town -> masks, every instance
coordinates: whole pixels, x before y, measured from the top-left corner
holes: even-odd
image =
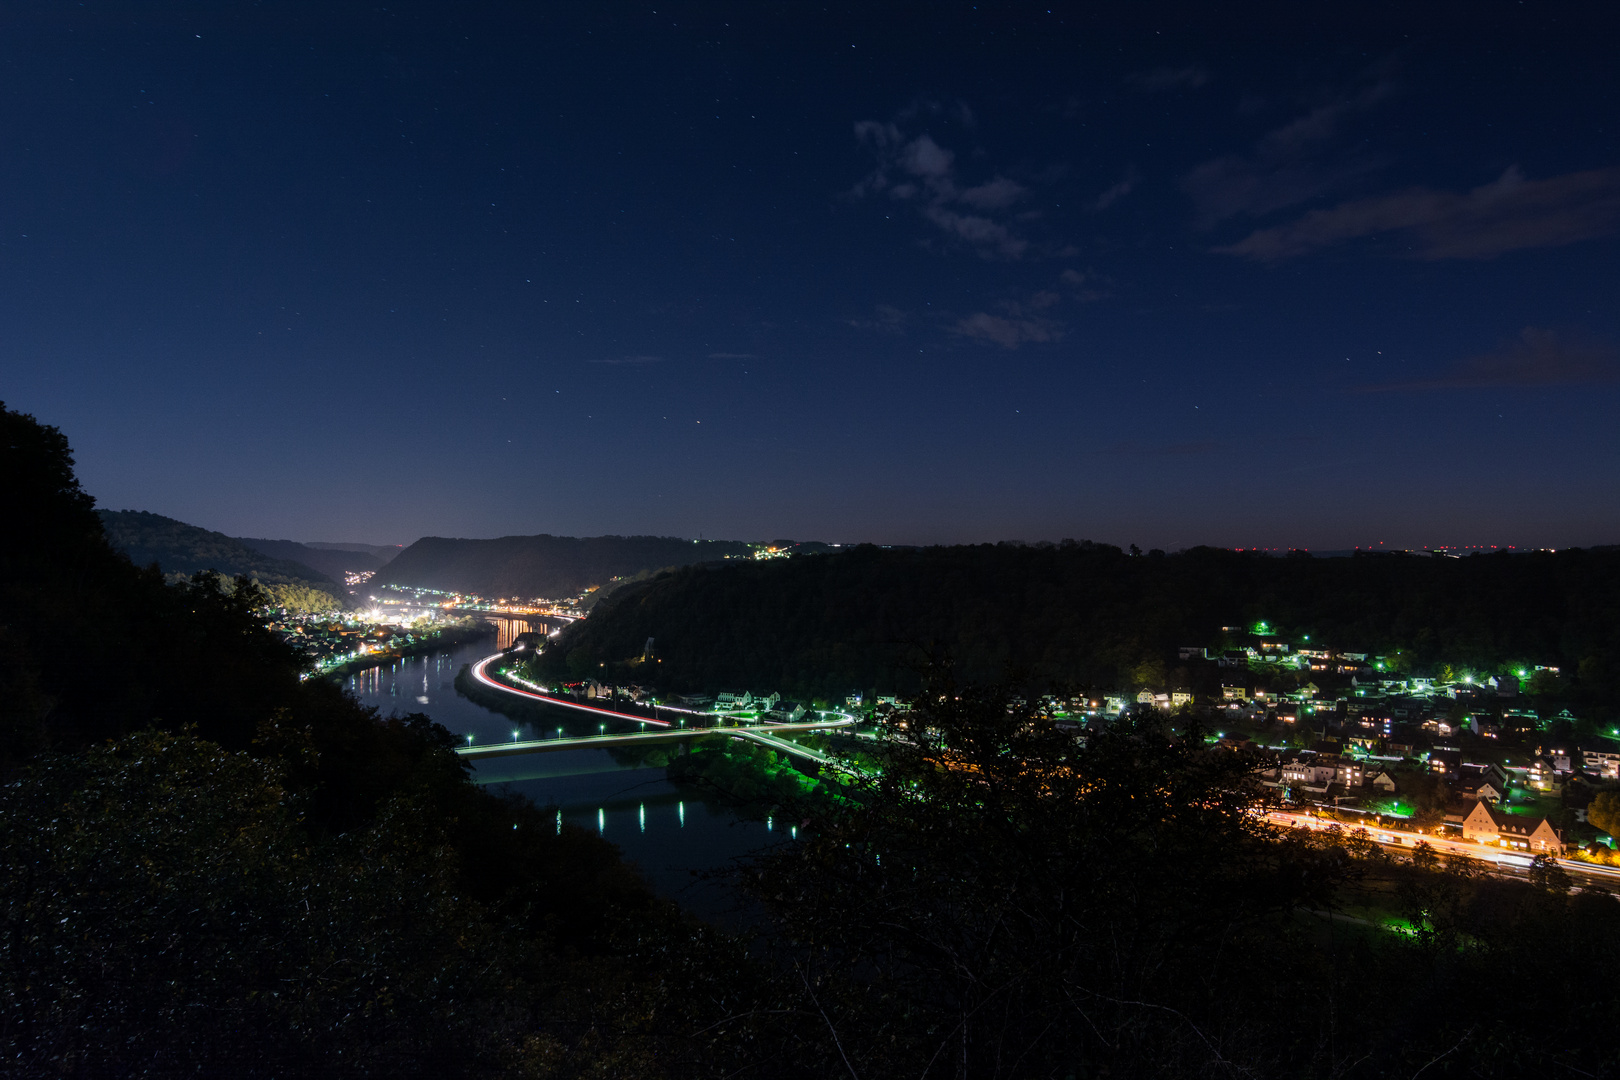
[[[1558,703],[1559,670],[1536,665],[1478,673],[1444,665],[1435,673],[1418,673],[1402,654],[1381,655],[1314,646],[1304,634],[1294,641],[1263,622],[1250,627],[1224,626],[1215,645],[1179,648],[1175,667],[1144,665],[1142,685],[1099,694],[1046,694],[1043,704],[1055,723],[1080,735],[1144,710],[1160,710],[1182,731],[1196,728],[1212,748],[1252,755],[1260,782],[1285,807],[1307,812],[1314,820],[1416,838],[1465,840],[1502,852],[1563,855],[1599,864],[1617,863],[1613,833],[1620,817],[1620,731],[1599,730]],[[838,707],[869,720],[905,713],[902,698],[851,693],[842,702],[788,700],[780,694],[739,690],[659,696],[649,685],[609,685],[589,678],[556,687],[579,698],[643,702],[650,699],[720,717],[787,722],[814,710]]]

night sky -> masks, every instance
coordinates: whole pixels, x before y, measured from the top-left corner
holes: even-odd
[[[67,432],[85,485],[105,508],[150,510],[237,535],[405,544],[420,536],[633,533],[914,543],[1075,537],[1146,546],[1581,545],[1620,542],[1620,9],[1611,3],[1045,4],[111,4],[7,4],[0,25],[0,399]]]

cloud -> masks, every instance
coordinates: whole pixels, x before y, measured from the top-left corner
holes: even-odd
[[[898,144],[904,140],[901,131],[895,124],[875,121],[857,121],[853,127],[858,141],[882,147]]]
[[[1153,93],[1202,87],[1210,81],[1209,73],[1203,67],[1191,66],[1183,68],[1162,67],[1128,76],[1126,82],[1142,92]]]
[[[663,357],[652,355],[634,355],[621,357],[595,359],[591,363],[611,365],[643,365],[663,362]]]
[[[1022,257],[1031,245],[1008,225],[1009,213],[1030,194],[1027,187],[998,173],[979,184],[965,184],[958,179],[955,152],[925,133],[910,136],[895,123],[868,120],[854,124],[855,139],[874,154],[877,166],[850,191],[855,199],[883,194],[895,201],[912,203],[923,218],[954,240],[963,243],[985,258],[1015,260]]]
[[[1008,207],[1026,196],[1028,192],[1025,187],[1007,178],[997,176],[984,184],[969,188],[959,193],[957,197],[960,201],[970,206],[984,210],[994,210]]]
[[[1060,282],[1074,290],[1074,299],[1081,303],[1093,303],[1107,298],[1112,295],[1110,287],[1112,283],[1111,279],[1094,271],[1081,272],[1066,268],[1060,276]]]
[[[1384,196],[1348,201],[1330,209],[1314,211],[1291,223],[1257,231],[1237,243],[1215,250],[1269,262],[1295,257],[1347,240],[1385,233],[1408,233],[1410,256],[1422,259],[1489,258],[1518,249],[1559,246],[1620,232],[1620,168],[1589,170],[1538,181],[1525,179],[1516,166],[1494,181],[1462,194],[1419,188]]]
[[[1093,209],[1099,211],[1106,209],[1132,192],[1137,182],[1137,174],[1134,168],[1128,168],[1123,179],[1100,194],[1093,204]]]
[[[707,355],[709,359],[728,360],[757,359],[756,354],[735,353],[725,352],[715,352]]]
[[[1597,342],[1566,340],[1554,331],[1528,327],[1521,331],[1519,338],[1491,352],[1467,358],[1439,378],[1358,387],[1359,392],[1417,391],[1421,390],[1558,386],[1604,384],[1620,381],[1620,355],[1613,348]]]
[[[910,320],[909,313],[891,305],[879,304],[874,307],[875,318],[867,319],[847,319],[848,325],[860,329],[876,330],[882,333],[896,335],[904,333]]]
[[[903,146],[898,159],[900,166],[913,175],[922,178],[949,178],[955,154],[940,146],[926,133]]]
[[[1249,156],[1227,155],[1201,163],[1183,179],[1181,187],[1197,204],[1203,228],[1238,215],[1258,216],[1324,195],[1381,167],[1378,161],[1365,155],[1337,155],[1333,149],[1343,120],[1387,100],[1393,93],[1393,85],[1382,80],[1353,95],[1342,96],[1262,136]]]
[[[973,245],[981,254],[995,255],[1008,259],[1017,259],[1028,249],[1028,242],[1014,235],[1008,228],[984,216],[963,214],[932,204],[923,210],[924,216],[946,232]]]
[[[994,343],[1008,349],[1015,349],[1026,343],[1044,343],[1060,340],[1064,332],[1061,325],[1053,320],[1037,317],[1006,317],[979,312],[960,320],[953,328],[954,333],[972,339]]]
[[[993,343],[1008,349],[1015,349],[1025,343],[1045,343],[1061,340],[1066,330],[1062,323],[1041,313],[1059,304],[1062,298],[1057,291],[1040,290],[1024,301],[1007,301],[1000,305],[1005,315],[996,315],[986,312],[978,312],[959,320],[951,329],[953,333],[971,339]]]

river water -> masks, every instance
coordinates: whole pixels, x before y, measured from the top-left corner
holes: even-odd
[[[489,758],[474,761],[474,780],[495,790],[518,792],[541,806],[557,805],[560,819],[599,832],[637,866],[657,892],[676,900],[701,917],[722,922],[738,908],[738,901],[727,887],[702,875],[727,868],[737,858],[786,840],[781,830],[737,817],[726,803],[669,783],[662,768],[629,768],[615,761],[608,750],[578,750]],[[440,652],[409,657],[350,675],[343,684],[362,703],[376,707],[385,715],[423,712],[462,739],[470,735],[478,744],[554,736],[559,726],[569,734],[595,734],[596,723],[569,709],[551,709],[544,724],[519,722],[465,699],[453,687],[459,669],[494,652],[495,642],[490,638]]]

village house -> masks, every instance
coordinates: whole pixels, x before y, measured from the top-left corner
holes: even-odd
[[[1544,757],[1556,771],[1565,773],[1572,772],[1574,767],[1574,759],[1570,749],[1559,746],[1538,748],[1538,755]]]
[[[1563,787],[1563,779],[1553,762],[1544,756],[1538,756],[1532,760],[1526,771],[1526,782],[1534,790],[1554,794],[1561,794]]]
[[[1283,761],[1281,765],[1281,778],[1284,783],[1323,790],[1336,779],[1338,771],[1338,759],[1332,755],[1301,754]]]
[[[1592,744],[1586,744],[1580,747],[1584,770],[1596,774],[1605,780],[1620,779],[1620,747]]]
[[[1483,843],[1543,854],[1562,852],[1564,844],[1561,837],[1544,817],[1515,816],[1497,811],[1486,802],[1478,801],[1462,820],[1462,831],[1465,839]]]
[[[1457,792],[1467,798],[1494,803],[1503,801],[1508,796],[1508,780],[1501,767],[1493,763],[1481,765],[1465,763],[1460,768],[1457,781]]]
[[[1364,776],[1364,769],[1360,763],[1347,757],[1337,759],[1334,780],[1348,790],[1362,787]]]
[[[1451,777],[1458,775],[1462,763],[1460,749],[1453,747],[1435,747],[1429,754],[1429,764],[1431,771]]]

